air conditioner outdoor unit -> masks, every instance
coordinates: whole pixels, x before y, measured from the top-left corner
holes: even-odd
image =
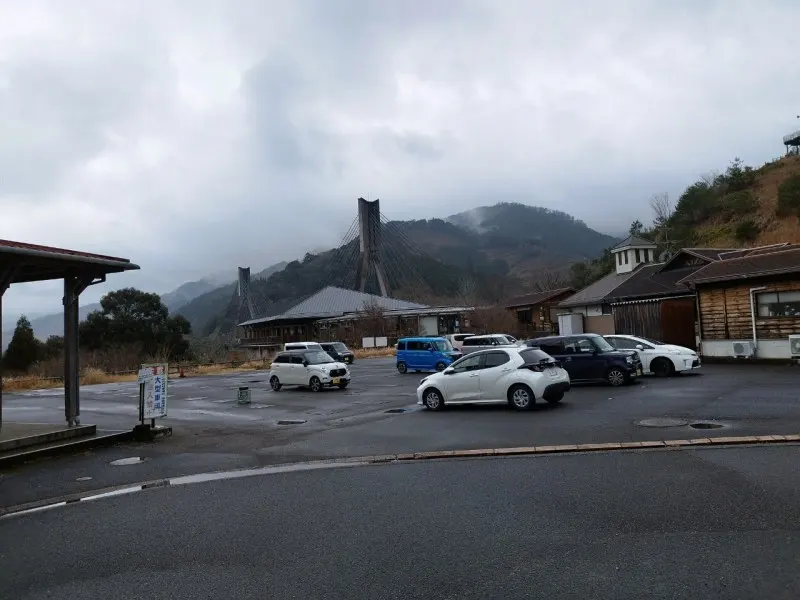
[[[752,341],[748,341],[744,342],[733,342],[733,355],[737,358],[749,358],[753,357],[755,349]]]
[[[800,335],[796,334],[794,335],[788,335],[789,339],[790,355],[793,360],[800,360]]]

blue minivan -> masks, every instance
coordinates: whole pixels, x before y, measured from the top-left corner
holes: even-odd
[[[453,362],[462,357],[462,353],[455,351],[449,341],[441,337],[412,337],[399,340],[396,347],[396,368],[401,373],[405,373],[409,370],[419,371],[442,371]]]

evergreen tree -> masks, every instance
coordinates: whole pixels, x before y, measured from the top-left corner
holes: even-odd
[[[41,343],[35,338],[33,330],[29,320],[23,315],[18,319],[12,338],[9,343],[2,360],[4,368],[10,371],[25,372],[40,358]]]

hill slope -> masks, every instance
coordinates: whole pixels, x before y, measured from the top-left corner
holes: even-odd
[[[723,174],[693,183],[679,198],[668,224],[673,239],[686,241],[683,245],[720,247],[764,245],[782,242],[800,243],[800,156],[793,155],[776,160],[755,169],[745,166],[735,159]],[[793,188],[795,200],[792,206]],[[781,204],[780,197],[786,199]]]
[[[444,304],[500,301],[535,285],[539,273],[566,270],[573,262],[599,256],[615,239],[597,232],[565,213],[519,204],[502,203],[491,207],[483,207],[441,219],[388,222],[383,227],[382,259],[392,297],[432,304]],[[341,248],[317,254],[307,254],[302,261],[295,261],[265,280],[253,281],[251,288],[265,314],[273,314],[328,285],[355,288],[355,257],[359,251],[357,238]],[[231,292],[228,308],[202,329],[202,333],[231,333],[237,320],[238,302]],[[367,292],[378,293],[377,280],[373,273],[367,287]]]

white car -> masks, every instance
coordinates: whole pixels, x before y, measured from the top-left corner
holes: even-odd
[[[277,392],[285,385],[293,385],[307,387],[316,392],[322,391],[326,387],[337,387],[344,390],[349,384],[352,377],[345,364],[333,360],[325,351],[313,350],[307,350],[282,352],[276,355],[272,362],[269,378],[272,389]]]
[[[439,410],[450,404],[483,404],[508,403],[518,410],[531,409],[538,398],[553,404],[559,402],[571,385],[569,375],[551,356],[536,348],[521,348],[517,347],[478,351],[470,354],[453,363],[441,372],[433,374],[422,379],[417,389],[418,403],[432,410]]]
[[[469,337],[471,337],[475,334],[469,333],[457,333],[453,334],[448,334],[444,336],[451,344],[455,350],[462,351],[463,340]]]
[[[310,342],[304,341],[302,342],[292,342],[284,344],[283,351],[302,350],[322,350],[322,345],[316,342]]]
[[[653,374],[664,377],[702,367],[700,358],[695,351],[689,348],[665,343],[638,336],[616,334],[603,337],[617,349],[637,351],[642,363],[642,369],[645,374]]]

